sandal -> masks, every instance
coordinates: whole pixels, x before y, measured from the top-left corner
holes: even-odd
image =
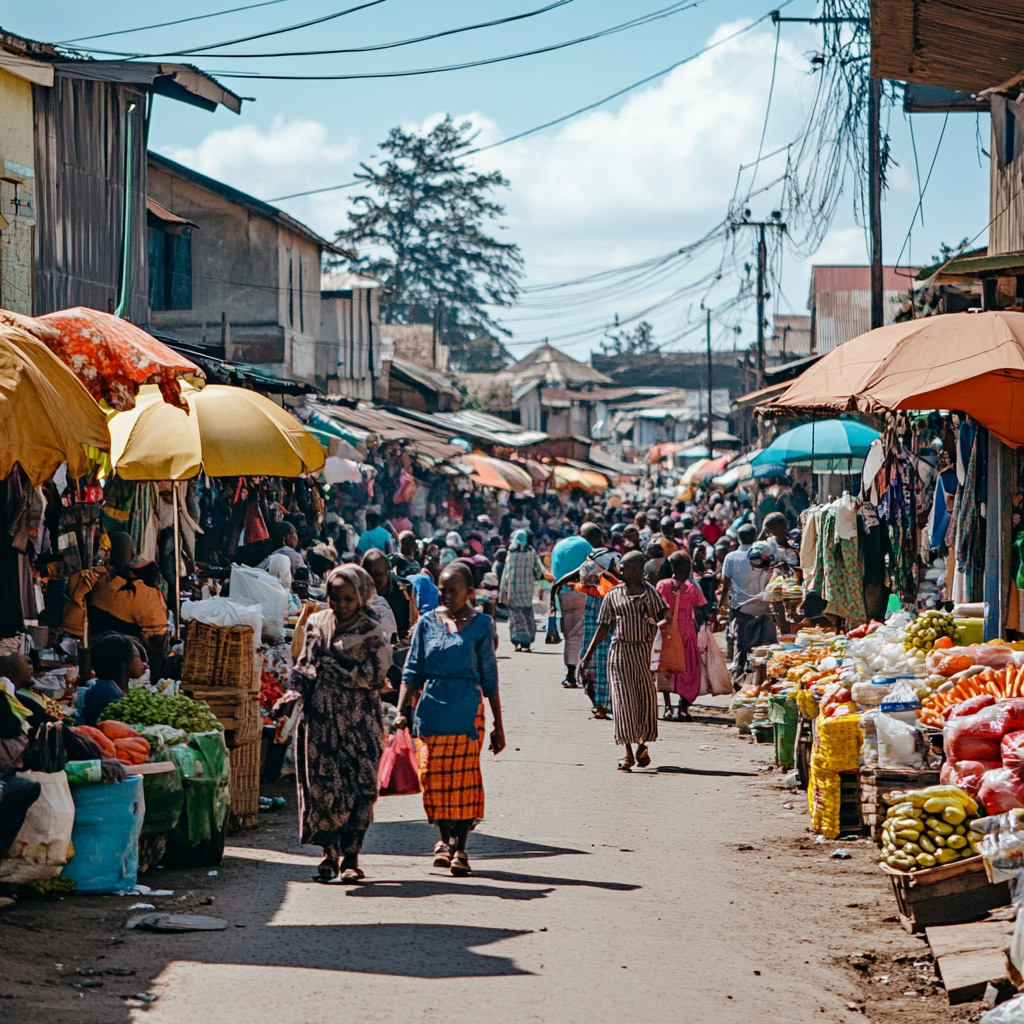
[[[342,884],[355,884],[365,878],[364,872],[358,868],[347,868],[340,874],[340,880]]]
[[[606,707],[601,706],[596,706],[593,713],[593,718],[603,720],[608,718]]]
[[[433,866],[437,868],[449,868],[451,863],[451,851],[449,845],[442,840],[438,840],[433,851],[434,855]]]
[[[580,688],[579,683],[565,679],[561,684],[563,688]]]
[[[450,867],[451,875],[458,877],[464,877],[471,874],[471,869],[466,852],[463,850],[458,850],[453,854]]]
[[[646,744],[639,746],[636,753],[636,763],[638,767],[645,768],[649,766],[651,762],[650,752]]]
[[[680,709],[676,716],[675,721],[680,722],[688,722],[692,723],[694,720],[688,710]]]
[[[675,720],[673,710],[671,706],[666,706],[664,709],[663,721],[671,721]]]
[[[635,762],[630,758],[624,757],[619,759],[617,767],[621,771],[630,772]]]
[[[318,880],[322,882],[330,882],[337,878],[339,874],[339,863],[337,858],[327,857],[326,855],[318,867]]]

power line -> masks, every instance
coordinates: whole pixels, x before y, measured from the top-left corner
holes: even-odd
[[[358,179],[343,184],[310,190],[265,200],[265,202],[273,203],[300,197],[343,189],[362,184],[362,180]]]
[[[894,265],[898,266],[904,251],[909,243],[914,224],[918,215],[922,210],[924,196],[934,169],[944,136],[950,113],[947,110],[933,158],[923,186],[919,192],[919,200],[914,212],[906,238]],[[922,214],[922,225],[923,223],[923,212]]]
[[[93,50],[89,51],[128,58],[141,59],[176,56],[186,56],[198,54],[221,47],[230,46],[259,39],[282,34],[325,23],[386,2],[386,0],[368,0],[362,4],[307,21],[284,27],[230,40],[184,50],[170,52],[145,54],[103,50]]]
[[[204,57],[223,59],[247,59],[352,54],[381,51],[405,46],[477,30],[521,21],[543,14],[572,2],[574,0],[557,0],[546,6],[519,14],[397,41],[358,47],[333,49],[244,54],[234,53],[205,53]]]
[[[186,18],[127,29],[118,30],[61,41],[55,45],[64,45],[91,40],[173,26],[190,22],[212,18],[287,2],[291,0],[264,0],[262,2]],[[110,52],[108,51],[93,51],[89,48],[83,48],[95,52]]]
[[[585,36],[526,51],[473,61],[441,66],[392,72],[371,72],[334,75],[297,75],[267,74],[260,72],[219,72],[219,77],[233,79],[283,80],[296,81],[331,81],[377,79],[411,77],[476,68],[556,51],[591,41],[654,22],[697,6],[708,0],[692,0],[686,3],[676,3],[667,8]],[[158,56],[177,56],[196,51],[183,51],[183,54],[166,54]]]
[[[565,115],[486,146],[468,151],[467,155],[486,151],[518,140],[569,120],[579,115],[599,107],[637,88],[649,83],[698,58],[704,54],[744,34],[771,17],[773,12],[769,12],[750,24],[726,37],[708,45],[666,68],[629,85],[597,101]],[[794,0],[786,0],[778,9],[788,6]]]

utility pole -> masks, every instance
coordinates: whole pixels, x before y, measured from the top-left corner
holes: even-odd
[[[712,361],[711,338],[711,309],[706,309],[707,375],[707,396],[708,400],[707,411],[707,439],[708,459],[713,458],[713,430],[712,407]]]
[[[781,219],[781,211],[772,211],[770,221],[755,222],[750,220],[750,210],[745,210],[742,219],[732,223],[733,230],[746,226],[758,228],[757,253],[757,290],[756,294],[757,308],[757,358],[756,362],[757,376],[757,388],[762,389],[765,384],[765,339],[764,335],[765,317],[765,300],[771,296],[766,290],[767,256],[766,229],[773,229],[782,232],[786,232],[786,225]]]
[[[882,254],[880,116],[881,98],[881,80],[872,78],[869,83],[868,122],[869,144],[869,209],[871,252],[871,328],[875,329],[884,326],[884,295]]]

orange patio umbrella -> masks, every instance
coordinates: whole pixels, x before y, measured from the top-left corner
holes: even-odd
[[[939,409],[961,409],[1011,447],[1024,446],[1024,314],[1012,311],[990,311],[979,313],[942,314],[877,328],[833,350],[797,378],[784,393],[767,406],[774,409],[799,411],[817,409],[878,413],[890,410]]]
[[[97,401],[104,400],[112,408],[121,412],[133,409],[141,385],[157,384],[165,401],[188,412],[188,406],[182,398],[180,381],[182,377],[198,388],[205,383],[203,371],[195,364],[135,325],[115,315],[84,307],[76,307],[33,318],[0,310],[0,322],[18,325],[39,339],[74,372]]]
[[[477,454],[466,454],[461,460],[475,471],[469,477],[475,482],[484,486],[521,493],[532,490],[533,484],[531,476],[525,469],[505,461]]]

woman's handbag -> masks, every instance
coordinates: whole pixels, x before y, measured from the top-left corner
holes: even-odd
[[[378,774],[379,796],[416,794],[420,792],[420,783],[415,749],[408,728],[400,730],[389,738],[381,759]]]
[[[545,644],[560,644],[562,640],[557,627],[557,615],[551,612],[548,617]]]
[[[686,672],[686,662],[684,645],[678,622],[678,611],[681,592],[681,588],[676,593],[667,627],[662,634],[662,646],[660,658],[657,667],[658,673],[673,674],[680,674]]]

